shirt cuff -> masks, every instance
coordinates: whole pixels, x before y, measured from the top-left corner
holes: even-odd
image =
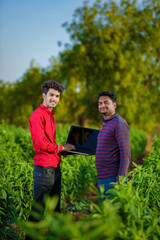
[[[58,148],[57,153],[61,153],[59,152],[63,151],[63,146],[62,145],[58,145]]]

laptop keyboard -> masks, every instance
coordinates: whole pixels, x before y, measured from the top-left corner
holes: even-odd
[[[94,151],[93,151],[88,148],[77,146],[76,147],[76,151],[78,152],[82,152],[90,154],[95,154]]]

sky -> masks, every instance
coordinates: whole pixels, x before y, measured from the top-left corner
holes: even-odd
[[[69,35],[66,30],[62,25],[65,22],[71,22],[76,9],[83,6],[84,0],[0,0],[0,80],[11,82],[17,82],[30,67],[30,62],[34,59],[36,65],[45,68],[50,65],[49,59],[53,56],[57,57],[59,52],[64,50],[64,44],[70,42]],[[62,41],[62,46],[58,47],[58,41]],[[89,0],[90,4],[94,3],[96,0]]]

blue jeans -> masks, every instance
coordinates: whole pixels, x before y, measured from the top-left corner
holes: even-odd
[[[113,187],[111,183],[115,183],[116,181],[117,176],[114,177],[110,177],[102,178],[98,179],[98,184],[97,189],[100,196],[104,196],[103,197],[104,198],[100,197],[100,202],[103,202],[101,201],[104,200],[105,196],[107,196],[110,194],[106,192]],[[104,190],[104,192],[101,192],[100,187],[101,186],[103,186]]]
[[[34,184],[33,200],[44,208],[45,206],[44,198],[46,195],[52,197],[55,195],[58,196],[59,199],[57,205],[55,209],[56,212],[60,212],[61,211],[60,207],[61,187],[61,173],[60,164],[58,164],[57,168],[51,167],[46,167],[46,168],[39,166],[34,166],[33,174]],[[32,209],[32,210],[41,214],[42,216],[43,214],[44,213],[40,211],[40,210],[33,206]],[[41,219],[35,219],[35,218],[30,216],[29,219],[31,221],[37,221]]]

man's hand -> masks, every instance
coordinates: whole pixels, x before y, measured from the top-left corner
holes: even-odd
[[[63,146],[63,151],[66,151],[75,150],[75,146],[68,143],[64,145]]]

